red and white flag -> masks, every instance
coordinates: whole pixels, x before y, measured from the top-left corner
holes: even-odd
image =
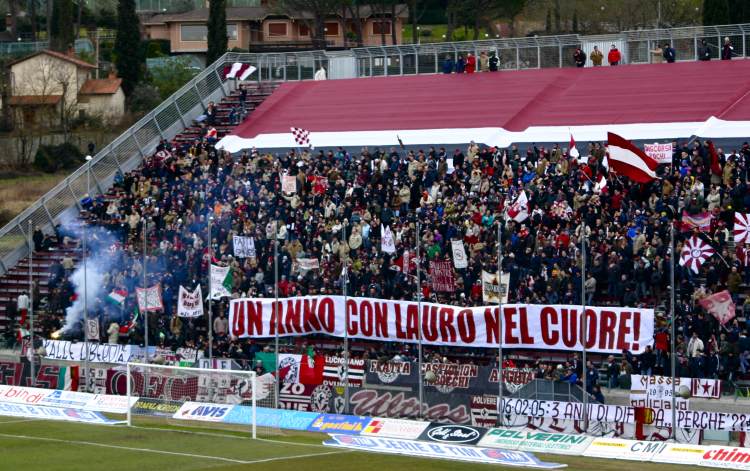
[[[699,304],[709,313],[712,315],[723,325],[735,317],[735,305],[728,290],[723,290],[725,291],[718,292],[699,300]]]
[[[736,257],[739,262],[744,266],[750,266],[750,249],[748,249],[742,245],[738,245],[736,249]]]
[[[521,222],[525,220],[529,217],[529,205],[527,196],[524,189],[521,192],[514,202],[508,207],[507,211],[507,215],[506,219],[511,219],[517,222]]]
[[[741,213],[735,212],[734,225],[733,231],[735,244],[750,243],[750,213]]]
[[[647,183],[657,178],[655,171],[658,165],[656,161],[632,143],[618,135],[610,132],[608,135],[608,151],[609,155],[608,162],[610,169],[639,183]]]
[[[244,80],[250,76],[257,69],[253,66],[249,64],[245,63],[241,63],[233,63],[225,75],[227,79],[232,79],[237,78],[240,80]]]
[[[682,250],[679,262],[681,266],[686,266],[696,273],[698,273],[701,265],[713,255],[715,254],[714,248],[699,238],[695,236],[687,240],[686,240]]]
[[[577,159],[581,155],[580,154],[576,147],[576,143],[572,134],[571,132],[570,137],[569,150],[569,154],[573,159]]]
[[[300,146],[310,146],[310,132],[304,128],[291,127],[291,132],[294,138],[296,143]]]
[[[600,193],[604,191],[607,185],[607,181],[605,176],[601,173],[600,175],[596,183],[595,182],[594,190],[596,193]]]

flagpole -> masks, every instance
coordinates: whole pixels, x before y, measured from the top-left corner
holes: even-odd
[[[582,291],[581,295],[582,305],[581,318],[582,348],[582,364],[583,404],[583,427],[584,433],[588,428],[588,416],[587,409],[588,403],[587,380],[587,352],[586,348],[587,338],[586,299],[585,285],[586,273],[586,258],[585,235],[586,228],[584,220],[582,221],[581,228],[581,287]]]
[[[31,353],[29,357],[30,359],[30,372],[31,386],[36,387],[35,363],[34,334],[34,304],[33,281],[33,251],[34,249],[32,240],[33,222],[29,219],[29,238],[28,242],[29,246],[29,306],[28,310],[29,318],[30,349]]]
[[[419,409],[418,418],[422,418],[423,410],[423,392],[424,388],[423,381],[422,362],[423,358],[422,343],[422,299],[421,276],[421,268],[420,247],[421,243],[420,239],[421,229],[421,223],[419,219],[419,209],[417,209],[416,234],[416,254],[417,262],[416,266],[417,274],[417,289],[418,311],[418,387]]]
[[[349,351],[348,324],[347,295],[347,280],[348,276],[347,267],[347,259],[345,255],[342,259],[342,289],[344,300],[344,353],[344,366],[343,370],[344,374],[344,413],[348,412],[349,406],[350,391],[349,376]],[[343,223],[341,231],[342,235],[342,245],[346,240],[346,229]]]
[[[274,338],[275,352],[275,370],[277,375],[275,401],[275,408],[278,409],[279,407],[280,380],[279,375],[279,329],[281,325],[279,313],[278,290],[278,222],[277,220],[274,232],[274,307],[273,311],[275,318],[275,334]]]
[[[212,267],[213,263],[212,248],[212,228],[213,216],[209,216],[208,221],[208,245],[209,271],[209,275],[208,280],[209,284],[208,309],[208,340],[209,362],[209,368],[213,368],[212,356],[213,330],[212,307],[212,298],[213,294],[212,289]]]
[[[498,404],[499,408],[498,412],[499,426],[503,427],[503,398],[504,394],[503,387],[503,349],[502,340],[503,330],[502,297],[502,291],[503,287],[502,280],[502,221],[498,218],[497,243],[497,261],[498,283],[498,338]]]
[[[89,346],[88,323],[88,298],[87,269],[87,249],[88,227],[88,222],[83,224],[83,241],[82,245],[83,253],[84,281],[84,296],[83,303],[84,325],[84,347],[85,351],[84,366],[84,392],[88,392],[89,382]],[[86,195],[89,200],[89,203],[93,205],[93,201],[91,198],[90,179],[91,167],[91,156],[86,156],[87,166],[87,191]]]
[[[145,348],[144,357],[145,363],[149,364],[149,328],[148,324],[149,318],[147,291],[147,230],[148,220],[145,216],[143,219],[143,274],[144,312],[142,313],[144,317],[144,326]],[[136,296],[136,301],[138,301],[138,296]]]
[[[677,319],[674,306],[675,302],[674,267],[675,260],[674,239],[674,221],[670,221],[671,225],[669,232],[669,305],[672,321],[669,330],[669,354],[670,370],[672,377],[672,439],[677,442],[677,399],[675,396],[675,369],[677,368],[675,354],[675,323]]]

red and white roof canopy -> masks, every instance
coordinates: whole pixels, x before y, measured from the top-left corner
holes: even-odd
[[[696,135],[707,138],[743,138],[750,134],[750,60],[734,60],[614,67],[547,69],[456,75],[430,75],[285,83],[230,135],[218,144],[233,153],[248,148],[291,148],[296,146],[290,127],[299,127],[310,131],[311,145],[318,147],[380,145],[398,145],[397,134],[406,145],[459,144],[474,141],[489,145],[506,146],[513,142],[568,142],[571,131],[579,142],[605,139],[608,130],[629,139],[658,139],[681,138]]]

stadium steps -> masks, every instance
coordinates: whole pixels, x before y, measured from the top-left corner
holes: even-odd
[[[28,291],[28,259],[23,259],[6,273],[0,277],[0,332],[5,332],[9,327],[14,329],[18,326],[9,326],[9,309],[12,305],[14,309],[19,295]],[[81,249],[73,246],[52,247],[49,251],[34,252],[33,265],[33,280],[38,283],[40,297],[46,297],[49,293],[49,281],[51,267],[55,261],[60,262],[67,257],[71,257],[76,265],[81,259]],[[216,127],[220,138],[229,133],[235,126],[228,123],[231,108],[240,104],[239,91],[234,91],[221,101],[215,104],[217,109],[217,122]],[[261,103],[278,87],[279,83],[248,84],[248,93],[246,101],[246,120],[257,107]],[[173,139],[173,143],[189,142],[200,136],[200,124],[194,121],[191,125]],[[118,193],[117,189],[111,189],[101,197],[106,201],[119,200],[123,195]],[[39,331],[40,321],[35,330]]]

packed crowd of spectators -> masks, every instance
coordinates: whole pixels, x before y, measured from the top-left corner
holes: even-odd
[[[109,194],[85,201],[90,253],[106,254],[100,299],[88,306],[89,316],[100,319],[101,341],[143,344],[145,315],[135,314],[135,288],[144,286],[142,249],[146,230],[146,287],[161,283],[165,311],[148,315],[150,345],[207,349],[207,318],[178,318],[176,304],[179,285],[191,289],[200,283],[205,294],[210,260],[233,268],[233,296],[274,296],[274,239],[278,240],[279,296],[343,292],[342,270],[346,264],[349,295],[415,300],[420,290],[424,299],[461,306],[482,305],[481,271],[497,267],[497,224],[502,224],[503,270],[510,273],[509,302],[579,304],[583,288],[588,304],[657,307],[655,348],[635,357],[624,351],[621,359],[599,358],[613,378],[632,372],[669,374],[669,322],[676,319],[678,375],[735,379],[750,369],[748,325],[736,318],[723,327],[697,306],[695,293],[712,293],[728,288],[742,315],[750,269],[732,247],[731,229],[735,211],[746,212],[749,206],[750,146],[720,151],[720,172],[712,169],[705,142],[676,143],[672,165],[659,166],[661,178],[649,184],[638,184],[607,174],[607,186],[600,190],[593,184],[606,172],[604,143],[589,143],[575,160],[562,145],[494,148],[472,144],[461,148],[292,150],[274,155],[250,149],[234,157],[214,147],[215,138],[204,136],[186,144],[163,142],[140,169],[117,177]],[[708,260],[697,275],[676,265],[677,315],[669,314],[670,224],[684,212],[695,215],[705,210],[714,214],[709,232],[677,232],[676,253],[686,238],[697,234],[712,244],[720,255]],[[65,311],[77,297],[70,276],[76,266],[71,258],[53,264],[47,298],[36,296],[46,337],[64,326]],[[228,331],[226,298],[213,304],[214,356],[250,360],[266,343],[233,339]],[[432,292],[428,261],[451,258],[450,240],[463,239],[468,254],[469,268],[456,270],[455,292]],[[408,360],[415,355],[413,347],[393,344],[359,345],[353,354],[370,358],[393,354]],[[421,290],[413,273],[406,275],[395,265],[404,250],[414,251],[418,237],[423,251]],[[494,355],[468,346],[462,349],[428,348],[435,354],[474,363],[492,363]],[[37,251],[63,242],[80,243],[81,233],[60,226],[55,234],[36,234]],[[233,256],[232,235],[253,236],[257,257],[240,259]],[[521,221],[508,220],[504,212],[523,190],[529,198],[529,217]],[[381,224],[392,228],[398,250],[393,256],[380,251]],[[117,289],[130,293],[122,306],[105,303],[106,294]],[[296,193],[282,193],[282,174],[296,178]],[[301,258],[319,259],[320,268],[304,271],[296,261]],[[586,278],[581,280],[581,237],[586,244]],[[69,338],[82,338],[80,323],[64,333]],[[210,252],[207,243],[208,219],[213,217]]]

